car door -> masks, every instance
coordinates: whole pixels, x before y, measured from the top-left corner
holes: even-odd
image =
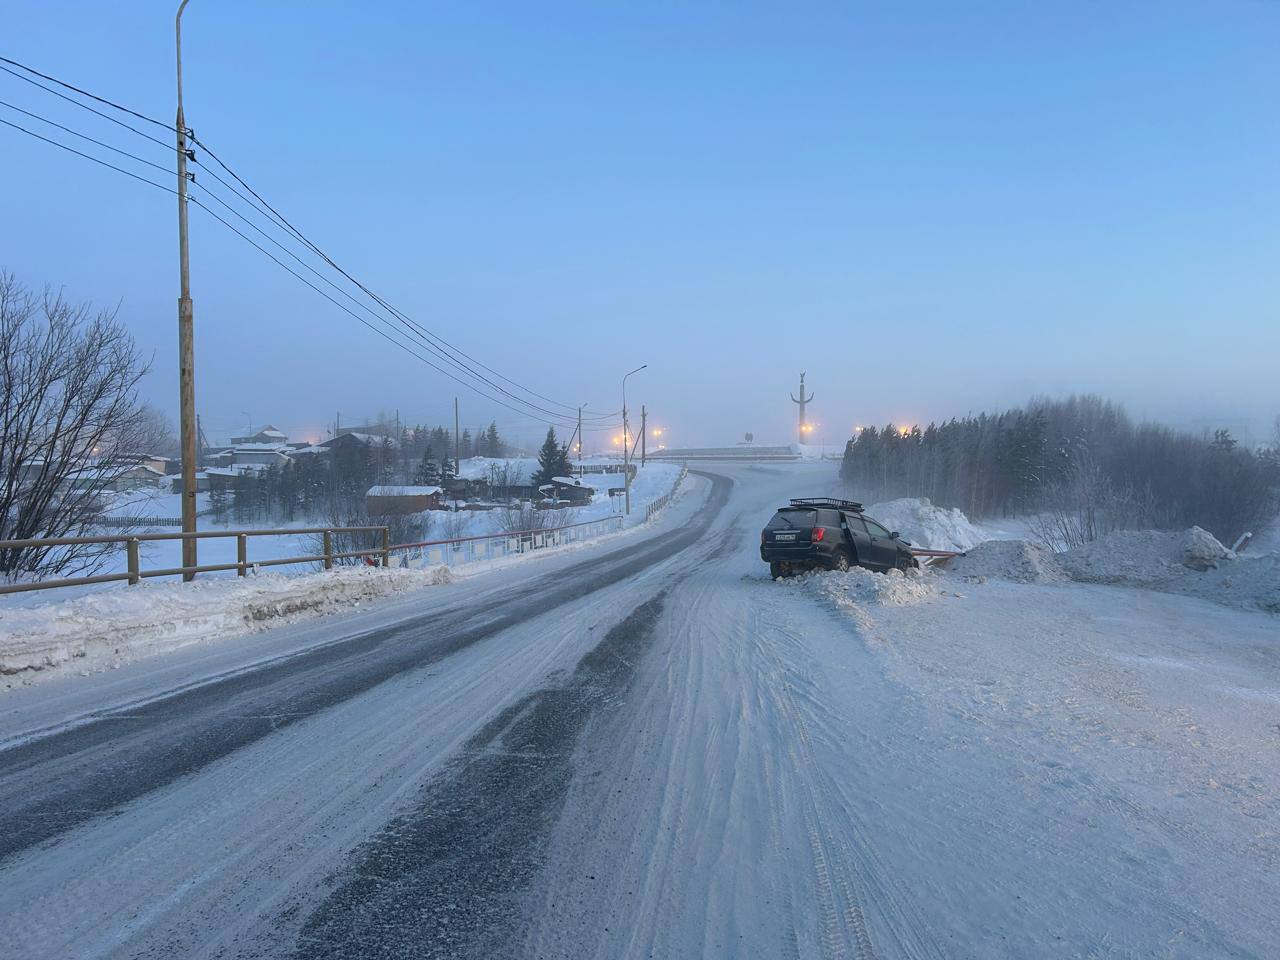
[[[849,541],[853,548],[855,557],[862,563],[874,562],[872,558],[872,546],[867,529],[860,515],[845,512],[842,516],[844,528]]]
[[[875,521],[864,517],[870,541],[870,561],[880,568],[888,568],[896,565],[897,555],[897,545],[887,529]]]

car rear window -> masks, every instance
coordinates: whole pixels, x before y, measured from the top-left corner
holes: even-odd
[[[809,528],[815,525],[816,510],[800,508],[794,509],[779,510],[768,523],[767,529]]]

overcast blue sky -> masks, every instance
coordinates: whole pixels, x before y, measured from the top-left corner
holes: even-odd
[[[929,420],[1019,402],[1036,393],[1098,392],[1123,401],[1133,415],[1184,423],[1248,420],[1259,437],[1280,407],[1280,267],[1280,4],[1255,0],[1140,3],[677,3],[609,4],[259,3],[192,0],[184,17],[188,124],[282,211],[392,303],[500,371],[562,401],[614,409],[621,372],[647,361],[631,392],[678,443],[791,438],[794,414],[787,396],[802,369],[817,397],[811,413],[827,442],[841,442],[855,423]],[[396,408],[409,422],[451,419],[455,386],[359,326],[195,209],[191,238],[199,408],[215,437],[267,419],[294,434],[319,435],[340,409],[345,420]],[[72,297],[115,304],[156,364],[145,389],[162,408],[176,409],[175,199],[0,128],[0,263],[30,283],[62,285]],[[1,53],[165,119],[173,115],[172,3],[44,2],[6,8]],[[165,153],[0,73],[0,97],[166,163]],[[533,433],[537,426],[461,391],[463,419]]]

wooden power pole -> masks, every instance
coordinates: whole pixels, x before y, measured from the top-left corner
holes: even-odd
[[[198,428],[195,415],[193,307],[189,281],[187,173],[188,151],[182,93],[181,16],[188,0],[182,0],[175,19],[176,64],[177,68],[177,110],[176,115],[178,220],[180,271],[180,295],[178,303],[178,326],[182,479],[181,517],[183,534],[196,533],[197,496],[197,446]],[[186,536],[182,543],[183,581],[190,581],[195,577],[191,568],[197,566],[197,541],[194,536]]]
[[[643,404],[641,414],[642,419],[641,434],[640,438],[641,442],[641,466],[644,467],[646,460],[647,415],[646,407]]]

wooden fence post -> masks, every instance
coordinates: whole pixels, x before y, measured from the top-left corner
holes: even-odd
[[[382,565],[385,569],[390,566],[390,541],[389,526],[384,526],[381,528],[382,548]]]
[[[136,585],[140,582],[139,569],[139,541],[135,538],[129,538],[126,544],[128,572],[129,576],[127,581],[129,585]]]
[[[326,529],[323,533],[323,543],[324,565],[324,570],[331,570],[333,566],[332,547],[332,532]]]
[[[247,576],[247,536],[242,533],[237,535],[237,576],[242,578]]]

